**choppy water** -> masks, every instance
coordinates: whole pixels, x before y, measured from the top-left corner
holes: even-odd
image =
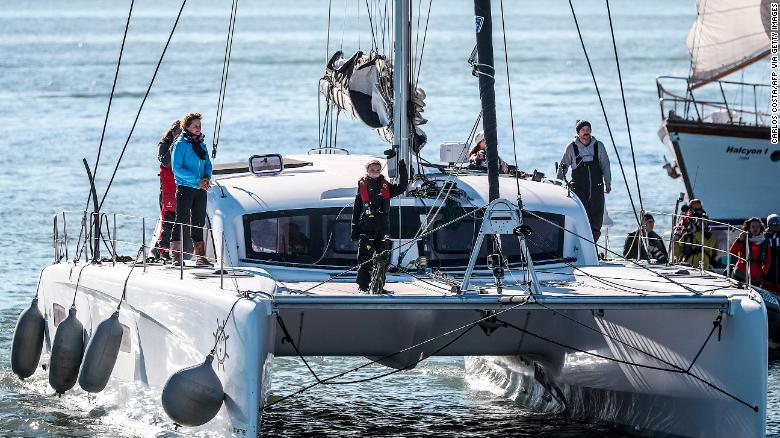
[[[155,401],[129,397],[120,389],[90,399],[79,390],[55,399],[43,373],[21,384],[9,370],[9,349],[16,317],[34,291],[38,270],[51,260],[51,215],[59,210],[83,210],[87,189],[81,157],[94,163],[129,2],[45,1],[22,3],[4,0],[0,1],[0,124],[3,128],[3,153],[0,186],[7,197],[1,210],[0,267],[0,436],[47,436],[168,435],[170,424]],[[411,371],[363,386],[315,389],[267,414],[263,432],[281,435],[308,433],[348,435],[485,435],[542,436],[620,435],[612,430],[527,411],[492,394],[490,386],[466,379],[461,358],[436,358]],[[327,1],[240,3],[218,161],[244,160],[250,153],[304,152],[318,143],[317,83],[326,57]],[[507,33],[521,168],[551,173],[578,117],[593,121],[595,136],[610,143],[565,0],[533,2],[507,1]],[[104,210],[155,217],[157,202],[155,144],[169,123],[191,109],[204,112],[204,132],[212,134],[230,2],[190,1],[133,135]],[[661,168],[663,149],[656,135],[660,119],[654,79],[661,74],[686,75],[688,66],[683,40],[696,12],[689,2],[668,0],[653,2],[616,2],[612,5],[644,204],[648,210],[671,210],[682,183],[667,178]],[[436,162],[439,142],[465,138],[479,110],[477,85],[465,62],[474,44],[470,1],[434,1],[420,84],[428,93],[426,112],[429,146],[422,155]],[[128,133],[179,5],[173,1],[137,0],[98,172],[98,189],[104,188]],[[605,8],[600,0],[575,2],[624,163],[630,163]],[[369,47],[370,36],[364,9],[358,18],[356,2],[334,1],[330,50],[343,45],[346,52]],[[356,152],[380,153],[384,145],[358,122],[341,120],[338,145]],[[282,396],[311,381],[301,362],[284,358],[274,364],[273,395]],[[628,198],[613,155],[614,192],[606,199],[615,224],[612,236],[624,235],[631,227]],[[512,155],[504,65],[498,61],[499,153],[509,160]],[[780,364],[770,364],[768,432],[780,434]],[[354,366],[360,359],[319,357],[312,362],[324,376]],[[769,68],[760,64],[744,78],[765,81]],[[501,42],[496,40],[496,56],[501,59]]]

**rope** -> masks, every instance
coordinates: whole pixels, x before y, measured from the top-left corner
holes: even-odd
[[[633,165],[635,176],[638,198],[640,205],[640,211],[644,212],[643,202],[641,192],[636,164],[634,149],[629,121],[622,77],[614,32],[609,3],[609,0],[606,0],[606,5],[609,21],[610,29],[612,40],[619,82],[624,113],[626,124]]]
[[[108,106],[106,112],[102,129],[98,151],[93,171],[93,179],[95,179],[101,155],[107,124],[118,77],[125,44],[134,5],[134,0],[131,0],[131,2],[128,14],[124,31],[118,59],[116,66],[115,73],[109,98]],[[91,192],[88,197],[87,204],[90,202]]]
[[[506,73],[508,93],[511,126],[512,130],[512,137],[515,171],[515,178],[517,194],[518,198],[520,196],[519,173],[519,169],[517,155],[516,137],[512,96],[509,63],[505,25],[503,0],[500,0],[500,8],[502,28],[502,32],[505,58]]]
[[[217,112],[214,130],[214,137],[212,145],[212,158],[216,158],[217,150],[221,128],[222,117],[230,62],[232,50],[233,37],[235,28],[236,13],[238,0],[233,0],[232,4],[225,50],[219,95],[218,94]]]
[[[36,291],[34,297],[34,299],[38,299],[40,284],[42,279],[42,275],[44,271],[43,269],[42,269],[39,274],[38,283],[37,281]]]
[[[419,78],[422,65],[422,61],[424,53],[425,45],[427,38],[427,34],[430,17],[432,6],[432,1],[434,0],[429,0],[427,15],[423,37],[422,44],[421,44],[419,57],[417,63],[417,71],[415,75],[414,85],[415,89],[419,81]],[[419,28],[419,14],[418,16],[418,30]],[[420,4],[423,2],[420,0]]]
[[[116,66],[115,73],[109,98],[108,106],[106,112],[102,129],[100,141],[94,168],[93,171],[93,180],[95,180],[98,167],[100,160],[107,124],[118,78],[122,57],[134,5],[134,0],[131,0],[131,2],[124,31],[118,59]],[[92,196],[91,190],[88,190],[88,196],[84,210],[87,210]]]
[[[376,51],[377,49],[377,43],[374,26],[373,21],[372,12],[369,5],[368,0],[365,0],[370,27],[372,40],[372,51]]]
[[[388,250],[389,251],[399,250],[414,243],[421,238],[433,233],[460,220],[465,217],[474,214],[478,211],[487,208],[487,204],[486,206],[480,207],[440,226],[410,240]],[[330,282],[369,263],[373,263],[380,255],[381,254],[376,254],[371,258],[362,263],[341,272],[332,276],[327,280],[318,283],[302,291],[303,293],[308,292],[322,285]]]
[[[419,239],[425,231],[427,231],[432,222],[431,219],[435,218],[446,202],[442,202],[438,207],[434,206],[444,193],[443,199],[447,199],[454,188],[454,184],[447,184],[453,179],[461,173],[456,169],[448,174],[447,178],[443,181],[442,186],[427,213],[425,219],[421,224],[417,231],[413,240]],[[477,130],[482,116],[481,111],[478,115],[465,143],[470,144]],[[467,151],[470,148],[466,147],[459,155],[456,165],[463,164],[468,157]]]
[[[569,0],[569,3],[583,52],[587,62],[595,88],[602,111],[606,124],[611,142],[617,158],[624,180],[629,198],[636,221],[639,227],[641,227],[641,221],[637,212],[631,191],[626,177],[625,172],[614,138],[609,122],[609,121],[600,92],[592,65],[586,48],[584,42],[578,22],[576,14],[571,0]]]
[[[418,343],[395,352],[381,357],[353,368],[324,379],[319,378],[305,360],[289,335],[280,316],[277,313],[277,319],[285,335],[285,339],[289,341],[299,356],[304,362],[314,377],[316,382],[306,386],[273,402],[265,404],[258,411],[262,411],[286,400],[294,397],[320,384],[351,384],[374,380],[399,372],[416,365],[443,350],[463,336],[475,326],[484,321],[495,318],[496,316],[515,309],[528,303],[524,301],[507,308],[478,319],[471,323],[466,324],[429,338]],[[342,382],[331,382],[331,381],[379,362],[380,361],[419,347],[462,330],[466,330],[454,339],[435,351],[401,369],[395,370],[381,375],[368,378]]]
[[[635,367],[686,375],[725,395],[757,412],[759,411],[758,405],[752,405],[740,398],[712,383],[694,374],[690,371],[703,350],[709,342],[716,328],[720,330],[720,322],[722,317],[720,314],[713,322],[713,326],[709,334],[694,358],[686,369],[673,365],[673,368],[669,368],[637,363],[603,355],[574,347],[565,343],[559,342],[517,326],[506,321],[496,319],[497,322],[528,335],[563,348],[592,356],[598,358],[612,361],[618,363]]]
[[[144,246],[142,245],[139,249],[131,267],[130,271],[127,276],[124,282],[122,295],[121,296],[117,308],[118,312],[121,308],[122,302],[126,300],[126,295],[128,282],[131,275],[138,262],[139,258],[143,252]]]
[[[81,275],[84,269],[88,266],[90,266],[91,265],[87,263],[79,270],[79,274],[77,278],[76,286],[75,286],[73,298],[71,307],[74,307],[75,305],[78,288],[80,283]]]
[[[573,235],[590,243],[594,244],[595,247],[605,250],[605,252],[621,257],[623,256],[599,244],[592,240],[578,234],[572,231],[536,214],[529,210],[524,210],[524,212],[541,220],[546,223]],[[627,261],[664,279],[671,283],[676,285],[696,295],[700,295],[701,293],[662,274],[649,268],[634,260],[628,259]]]
[[[216,352],[219,342],[224,336],[226,326],[232,315],[234,311],[235,307],[240,300],[246,298],[245,296],[241,296],[236,299],[232,305],[230,310],[225,320],[222,325],[218,327],[218,329],[215,333],[215,342],[209,354],[212,355]]]
[[[175,31],[187,0],[183,0],[175,21],[160,57],[158,61],[152,77],[136,115],[132,126],[121,152],[107,187],[100,202],[98,210],[100,210],[112,185],[118,169],[136,126],[142,110],[151,90],[165,55]]]

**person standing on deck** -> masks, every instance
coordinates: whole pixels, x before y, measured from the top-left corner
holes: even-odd
[[[746,282],[748,271],[751,278],[752,282],[756,284],[761,284],[765,275],[770,271],[772,259],[770,258],[769,246],[764,234],[764,226],[759,218],[753,217],[744,222],[741,235],[731,245],[729,252],[737,258],[735,269],[732,274],[732,278],[734,278],[741,282]],[[749,269],[746,260],[748,257],[750,262]]]
[[[767,217],[767,227],[765,237],[769,249],[770,267],[762,282],[762,287],[768,290],[776,293],[780,293],[780,217],[776,214],[772,214]]]
[[[570,186],[583,204],[589,219],[594,243],[598,241],[601,233],[605,201],[604,194],[611,192],[611,174],[609,157],[603,144],[590,134],[592,129],[590,122],[583,120],[576,120],[576,138],[566,146],[557,171],[557,178],[563,181],[570,166],[572,171]]]
[[[174,142],[181,133],[180,120],[175,120],[163,135],[158,145],[158,160],[160,163],[160,170],[159,174],[160,182],[160,193],[159,197],[160,209],[161,230],[152,252],[154,257],[166,260],[170,260],[168,249],[170,244],[176,208],[176,184],[171,164],[171,148]]]
[[[351,226],[351,237],[353,241],[358,241],[358,268],[356,281],[361,292],[367,292],[370,284],[373,257],[389,249],[385,243],[388,238],[389,224],[390,199],[405,192],[408,181],[408,173],[404,160],[400,161],[398,166],[400,178],[398,184],[391,183],[381,174],[382,166],[379,160],[373,159],[365,163],[366,173],[358,182],[358,188],[353,207]]]
[[[180,260],[182,248],[181,235],[182,224],[191,224],[191,235],[193,242],[193,252],[196,257],[195,265],[211,265],[205,254],[204,232],[203,228],[205,224],[207,200],[207,191],[211,184],[212,166],[201,130],[201,113],[193,112],[185,115],[181,120],[182,135],[175,142],[171,152],[172,166],[176,183],[176,212],[175,219],[176,225],[173,230],[170,248],[172,260],[177,264]]]

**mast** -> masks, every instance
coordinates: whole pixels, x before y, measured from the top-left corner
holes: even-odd
[[[409,0],[396,0],[395,5],[395,46],[393,68],[393,90],[394,94],[393,115],[393,149],[397,153],[396,162],[404,159],[407,167],[410,163],[410,125],[408,107],[410,87],[410,13]]]
[[[486,154],[489,188],[489,202],[499,198],[498,173],[497,130],[495,95],[494,85],[495,81],[495,74],[492,39],[492,21],[490,0],[474,0],[477,48],[478,57],[474,72],[478,76],[482,114],[482,120],[486,143]]]

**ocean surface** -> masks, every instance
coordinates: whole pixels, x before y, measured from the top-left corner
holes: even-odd
[[[118,389],[91,398],[79,389],[57,399],[42,372],[22,383],[9,370],[10,345],[17,316],[34,294],[38,272],[52,259],[52,217],[57,211],[83,211],[88,188],[82,157],[94,167],[130,2],[0,0],[0,125],[2,129],[0,186],[8,196],[0,213],[0,385],[0,436],[178,436],[155,399],[128,398]],[[239,3],[217,162],[242,161],[254,153],[304,153],[318,145],[319,121],[317,87],[327,56],[341,47],[346,53],[370,49],[373,40],[364,1],[240,2]],[[617,430],[530,412],[495,394],[489,382],[470,380],[464,373],[463,358],[435,358],[412,370],[361,386],[314,389],[267,413],[262,431],[271,435],[319,434],[353,436],[621,436]],[[595,136],[605,142],[612,160],[613,191],[606,199],[613,226],[609,229],[611,246],[620,246],[634,219],[626,188],[566,1],[506,1],[505,18],[519,166],[528,171],[536,169],[549,175],[573,135],[575,119],[590,119]],[[204,133],[213,137],[230,8],[229,1],[192,0],[187,5],[128,145],[102,210],[154,218],[158,214],[156,144],[170,123],[189,111],[202,111]],[[661,119],[655,83],[656,75],[687,76],[689,64],[684,39],[696,15],[692,2],[673,0],[641,2],[613,1],[612,10],[643,203],[646,210],[670,212],[683,185],[667,177],[662,167],[665,150],[656,135]],[[437,162],[439,142],[465,140],[479,111],[478,86],[466,61],[474,45],[473,4],[466,0],[433,1],[418,83],[425,90],[428,145],[421,155]],[[105,190],[129,133],[181,3],[169,0],[136,0],[97,171],[98,193]],[[575,6],[634,200],[639,202],[605,7],[601,0],[576,0]],[[494,19],[500,156],[512,163],[513,151],[499,6],[494,0]],[[380,154],[385,145],[358,121],[340,118],[337,145],[356,153]],[[273,397],[281,397],[312,381],[299,359],[281,358],[274,363]],[[768,433],[780,435],[780,363],[769,365]],[[363,363],[361,358],[312,358],[312,363],[323,376]],[[767,83],[769,67],[763,62],[734,78]],[[382,45],[380,20],[374,15],[377,45]],[[427,11],[428,3],[413,3],[414,14]],[[656,224],[668,237],[668,219]],[[415,31],[413,38],[421,47],[423,33]]]

